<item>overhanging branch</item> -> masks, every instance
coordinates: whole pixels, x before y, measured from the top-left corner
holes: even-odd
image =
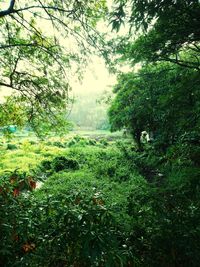
[[[4,10],[0,11],[0,17],[5,17],[3,16],[10,15],[16,13],[23,12],[21,11],[26,11],[34,9],[42,9],[53,10],[53,11],[65,13],[72,14],[77,11],[75,10],[69,10],[62,8],[52,6],[38,5],[34,5],[26,7],[18,8],[19,9],[14,9],[15,0],[11,0],[9,8],[6,10]]]
[[[0,17],[3,17],[10,14],[14,12],[14,8],[15,0],[11,0],[10,3],[10,4],[7,10],[4,10],[0,11]]]

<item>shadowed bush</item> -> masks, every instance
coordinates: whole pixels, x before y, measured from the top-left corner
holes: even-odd
[[[41,171],[50,174],[54,174],[52,173],[57,172],[67,170],[78,170],[79,168],[79,164],[77,160],[75,159],[63,156],[58,156],[50,160],[43,160],[40,165],[39,168]]]

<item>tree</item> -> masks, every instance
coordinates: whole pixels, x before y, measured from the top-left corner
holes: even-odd
[[[90,1],[86,0],[76,1],[48,0],[26,1],[9,0],[8,7],[0,11],[0,27],[1,31],[0,54],[0,86],[6,88],[11,88],[15,94],[14,99],[20,103],[27,120],[37,132],[39,128],[39,122],[44,121],[54,128],[61,122],[66,121],[67,105],[70,100],[69,96],[70,86],[69,80],[71,75],[81,71],[81,64],[85,64],[88,55],[94,47],[100,50],[100,44],[102,41],[100,34],[94,29],[97,22],[106,12],[106,4],[104,0],[98,1]],[[1,115],[5,110],[1,104],[0,109]],[[13,125],[17,121],[13,117]],[[62,111],[64,116],[61,117]]]
[[[119,77],[118,82],[114,89],[116,96],[110,108],[109,113],[112,130],[119,130],[125,127],[129,129],[140,149],[141,147],[140,138],[142,130],[153,134],[154,139],[154,143],[157,143],[159,148],[166,150],[165,149],[176,142],[181,135],[194,131],[198,132],[200,128],[200,118],[199,101],[200,97],[199,92],[199,85],[200,79],[198,71],[187,69],[167,63],[161,63],[156,65],[145,67],[136,74],[130,72],[130,73],[123,74]]]
[[[140,137],[141,131],[153,132],[156,140],[160,142],[162,147],[166,147],[175,142],[179,135],[195,130],[199,131],[199,110],[198,106],[199,102],[197,97],[198,91],[200,64],[200,3],[196,0],[176,1],[140,0],[115,0],[117,5],[115,9],[111,14],[111,22],[114,29],[118,30],[123,23],[130,28],[129,33],[126,37],[115,39],[114,41],[117,57],[117,61],[121,61],[127,63],[133,68],[137,62],[142,69],[136,74],[135,71],[119,76],[119,80],[114,90],[117,94],[110,110],[110,118],[113,130],[127,127],[131,130],[134,137],[140,147]]]
[[[102,97],[102,94],[104,98],[106,96],[106,92],[101,93],[95,92],[95,89],[94,92],[85,92],[83,93],[79,92],[79,94],[75,99],[69,119],[79,127],[83,128],[84,129],[86,128],[94,130],[96,129],[101,130],[109,129],[108,119],[107,114],[107,105],[104,101],[100,101]]]
[[[118,52],[122,54],[122,58],[129,61],[134,64],[140,62],[144,64],[149,62],[164,61],[168,61],[186,67],[200,70],[200,2],[197,0],[188,0],[184,1],[180,0],[176,1],[172,0],[167,1],[151,0],[141,0],[126,1],[116,0],[118,5],[115,11],[111,14],[113,27],[114,29],[118,30],[123,22],[129,25],[130,29],[130,35],[121,41],[118,47]],[[137,37],[133,36],[133,31],[137,33]]]

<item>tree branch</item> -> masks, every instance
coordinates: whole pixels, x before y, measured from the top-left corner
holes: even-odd
[[[11,73],[9,79],[10,77],[10,83],[12,87],[13,85],[13,77],[16,71],[18,63],[20,59],[20,55],[18,52],[18,56],[15,62],[14,67]]]
[[[173,63],[174,63],[180,66],[189,68],[190,69],[195,69],[199,71],[200,71],[200,67],[199,64],[195,63],[196,62],[191,62],[180,60],[176,58],[177,59],[168,58],[164,58],[159,61],[167,61]]]
[[[10,14],[14,12],[14,8],[15,0],[11,0],[10,3],[10,4],[7,10],[4,10],[0,11],[0,17],[3,17]]]
[[[4,86],[7,87],[12,88],[12,85],[10,84],[5,83],[0,81],[0,86]]]
[[[14,44],[10,44],[6,45],[4,44],[0,44],[0,49],[3,49],[15,47],[35,47],[38,45],[35,43],[30,43],[24,44],[20,43],[16,44],[18,43]]]
[[[15,0],[11,0],[9,8],[6,10],[0,11],[0,18],[5,16],[8,15],[15,13],[20,13],[18,12],[26,11],[32,9],[46,9],[53,10],[58,12],[69,13],[69,15],[74,13],[76,11],[74,10],[65,10],[67,9],[51,6],[46,6],[34,5],[26,7],[23,7],[18,9],[14,9]]]

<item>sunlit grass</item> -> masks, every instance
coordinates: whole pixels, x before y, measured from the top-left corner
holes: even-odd
[[[59,155],[63,150],[63,148],[61,148],[53,146],[48,146],[43,143],[45,142],[40,142],[37,144],[31,144],[30,140],[27,139],[20,142],[16,140],[11,140],[13,141],[8,144],[16,145],[17,149],[11,150],[7,149],[7,147],[8,143],[4,142],[3,146],[1,146],[0,151],[0,174],[4,172],[5,171],[13,171],[17,169],[27,172],[28,172],[32,169],[33,169],[44,159],[48,157],[52,157],[56,155]]]
[[[111,145],[113,141],[108,137],[116,137],[108,131],[74,131],[63,137],[54,136],[47,138],[44,140],[39,140],[36,136],[19,134],[15,136],[11,139],[7,139],[1,135],[0,140],[0,174],[6,171],[13,171],[17,169],[22,171],[29,172],[34,169],[39,165],[41,161],[45,159],[49,159],[59,155],[68,154],[70,149],[72,153],[73,147],[83,152],[89,156],[87,157],[93,157],[94,152],[101,151],[108,139]],[[88,138],[92,138],[94,143],[91,148],[88,142]],[[72,147],[68,144],[72,141]],[[78,153],[76,156],[78,157]]]

